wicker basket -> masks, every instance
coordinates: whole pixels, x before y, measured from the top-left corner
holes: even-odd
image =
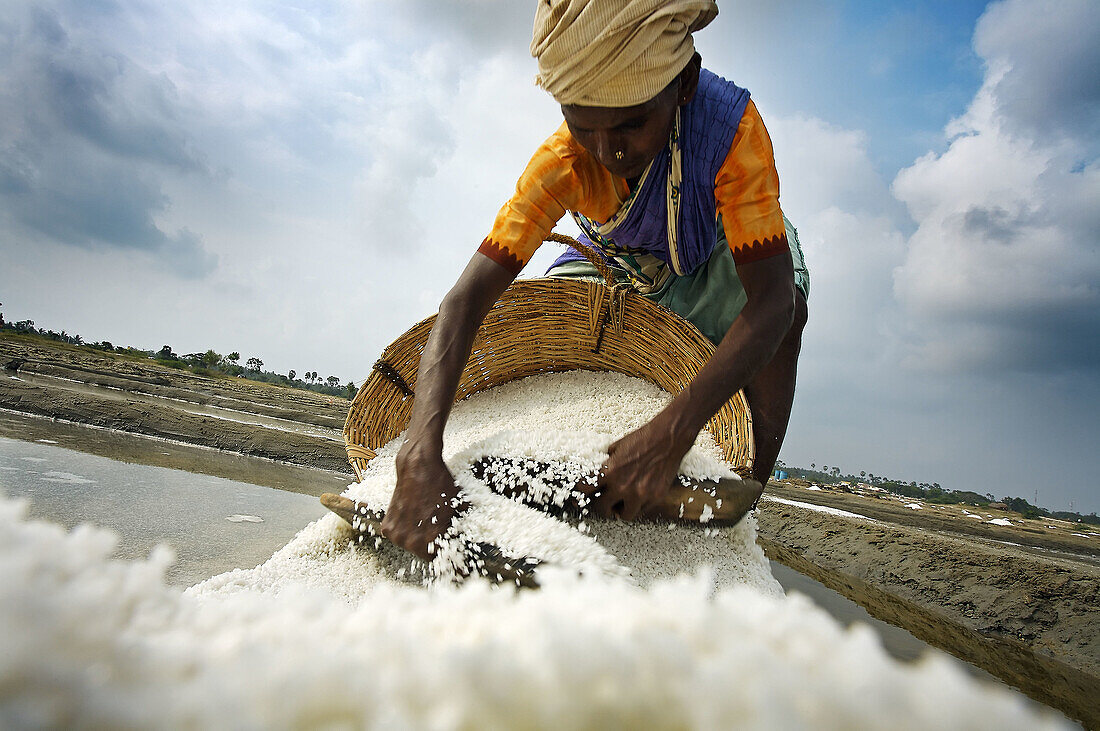
[[[575,370],[611,371],[642,378],[673,394],[683,389],[713,354],[714,345],[685,319],[630,290],[628,285],[618,284],[600,258],[572,239],[552,233],[547,240],[568,244],[586,256],[599,269],[606,283],[561,279],[528,279],[515,281],[490,310],[477,335],[456,393],[456,401],[509,381],[541,373]],[[434,315],[418,323],[386,348],[354,399],[344,429],[347,454],[359,480],[376,450],[398,436],[408,426],[420,357],[435,319]],[[751,469],[754,455],[751,415],[743,392],[736,393],[707,424],[729,461],[744,473]]]

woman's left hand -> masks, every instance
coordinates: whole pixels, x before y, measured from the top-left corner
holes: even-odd
[[[625,520],[632,520],[645,513],[657,503],[670,488],[678,474],[680,463],[695,440],[676,435],[670,419],[663,411],[653,420],[610,445],[608,458],[603,467],[600,482],[600,494],[589,507],[594,514],[605,517],[617,516]]]

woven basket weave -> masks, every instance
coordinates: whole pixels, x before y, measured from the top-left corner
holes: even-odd
[[[552,234],[546,239],[568,244],[588,258],[602,273],[605,283],[564,279],[528,279],[515,281],[490,310],[477,335],[455,396],[457,400],[510,381],[541,373],[577,370],[610,371],[641,378],[673,394],[682,390],[709,359],[715,346],[685,319],[630,290],[628,285],[617,284],[601,258],[571,238]],[[398,436],[408,425],[414,396],[419,360],[436,317],[432,316],[415,325],[386,348],[354,399],[344,429],[348,458],[359,480],[376,450]],[[745,474],[752,467],[754,448],[750,410],[742,391],[737,392],[707,424],[728,461]]]

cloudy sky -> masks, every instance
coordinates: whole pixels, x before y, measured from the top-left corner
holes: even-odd
[[[0,8],[0,295],[5,318],[151,349],[238,351],[276,370],[313,370],[360,383],[383,346],[432,311],[484,236],[535,146],[560,124],[560,110],[532,82],[535,66],[527,51],[532,3],[515,0],[322,0],[312,1],[4,0]],[[1052,508],[1100,509],[1094,458],[1100,439],[1100,6],[1093,0],[754,2],[720,2],[721,16],[696,38],[706,66],[750,89],[774,139],[785,212],[798,226],[813,280],[797,402],[783,458],[793,465],[825,464],[955,488],[1027,497]],[[524,275],[539,274],[555,253],[546,246]]]

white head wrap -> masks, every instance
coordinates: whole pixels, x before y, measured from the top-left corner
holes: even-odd
[[[695,52],[691,33],[707,25],[719,13],[715,0],[538,0],[530,51],[537,58],[539,71],[536,83],[550,93],[560,104],[608,107],[627,107],[644,103],[658,94],[682,71]]]

